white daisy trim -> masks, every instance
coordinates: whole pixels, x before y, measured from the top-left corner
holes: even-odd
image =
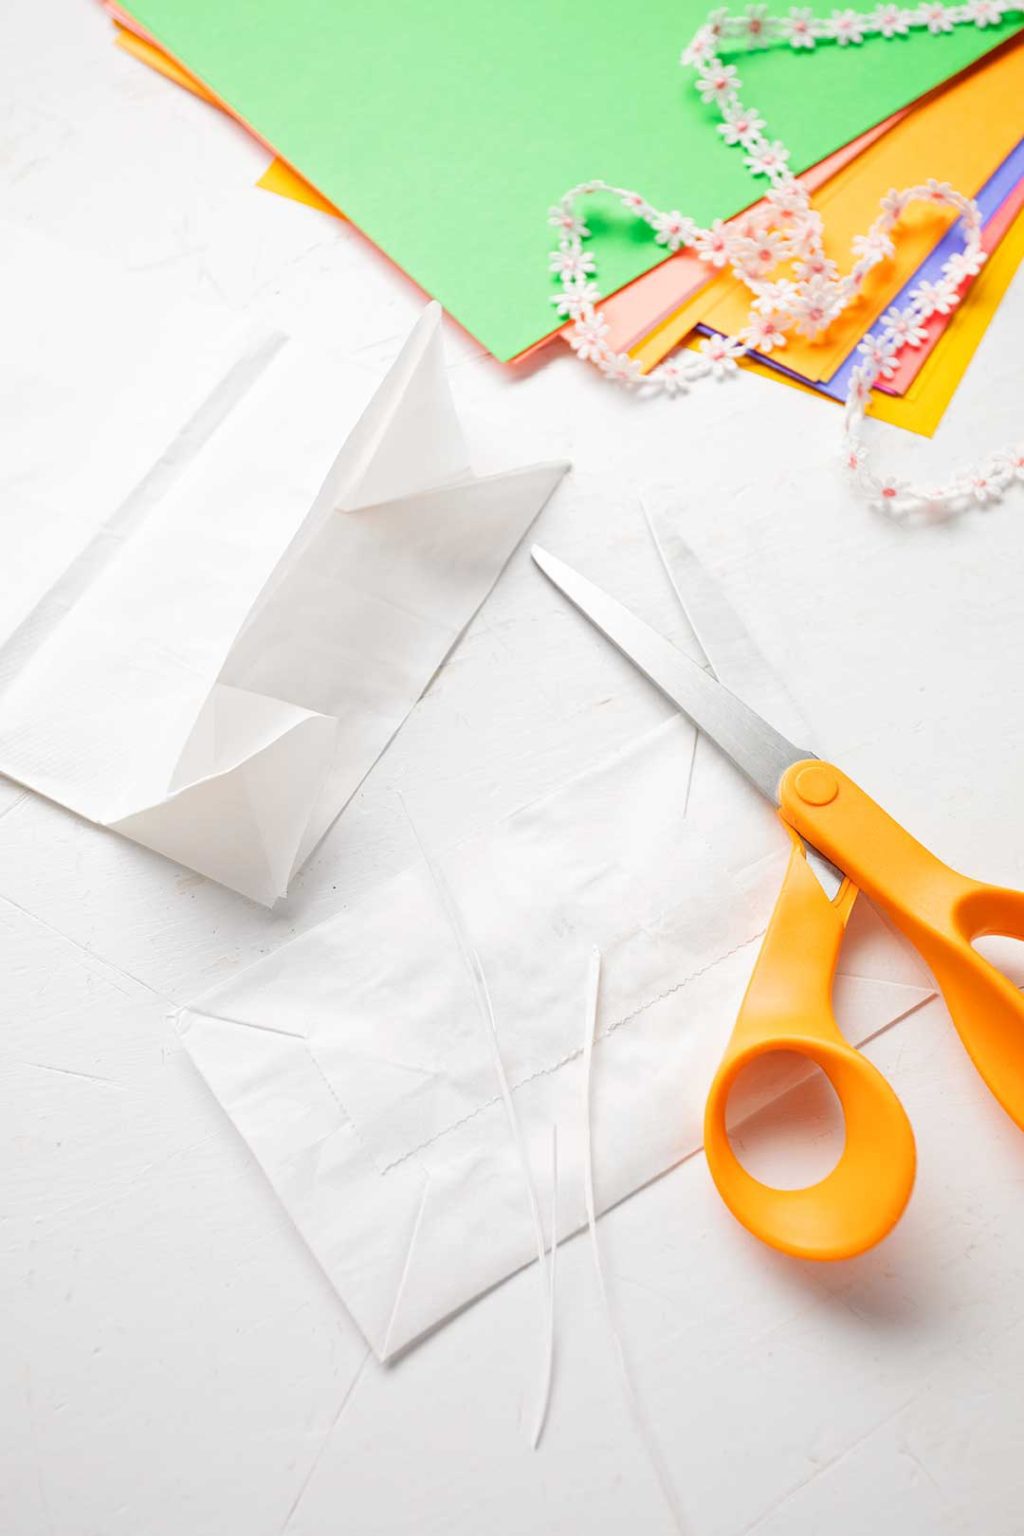
[[[910,293],[905,307],[888,310],[880,334],[867,337],[857,350],[862,360],[852,372],[844,415],[842,460],[856,484],[873,504],[893,512],[954,510],[998,500],[1011,484],[1023,480],[1021,448],[1002,449],[939,488],[875,474],[861,438],[866,408],[876,382],[894,376],[901,351],[924,343],[929,316],[950,314],[985,261],[978,203],[937,180],[887,193],[870,231],[853,239],[854,266],[843,276],[824,252],[822,219],[789,166],[786,145],[767,137],[761,115],[741,102],[739,70],[719,57],[724,43],[756,49],[779,44],[807,53],[824,43],[847,47],[878,37],[896,41],[913,32],[941,35],[968,24],[984,30],[1011,15],[1024,15],[1024,0],[971,0],[956,6],[929,0],[910,8],[883,0],[870,13],[838,8],[830,17],[817,17],[804,7],[792,7],[784,17],[771,17],[763,4],[748,4],[741,15],[721,9],[712,13],[683,53],[682,64],[694,68],[701,101],[719,112],[723,139],[743,152],[749,170],[769,183],[763,206],[725,225],[720,219],[706,230],[676,210],[660,211],[637,192],[593,179],[570,188],[548,213],[559,240],[549,264],[562,289],[551,301],[573,324],[568,339],[578,355],[616,383],[673,396],[703,377],[727,378],[748,350],[782,347],[789,331],[818,337],[855,302],[870,272],[894,253],[893,234],[908,206],[919,201],[956,209],[964,235],[964,248],[947,259],[936,282],[921,281]],[[686,249],[714,268],[729,267],[753,294],[751,318],[736,338],[707,338],[696,352],[677,352],[645,376],[630,354],[612,349],[594,276],[594,260],[583,248],[590,233],[578,209],[581,199],[608,193],[651,228],[656,243],[671,252]],[[794,278],[772,279],[777,266],[793,262]]]

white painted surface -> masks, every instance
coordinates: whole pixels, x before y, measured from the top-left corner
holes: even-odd
[[[432,847],[461,840],[667,716],[667,707],[576,624],[520,553],[440,678],[273,915],[43,801],[0,782],[2,1268],[0,1272],[0,1530],[7,1536],[399,1536],[669,1532],[671,1523],[622,1399],[584,1242],[572,1241],[560,1257],[556,1375],[548,1433],[536,1454],[524,1441],[537,1351],[536,1275],[524,1272],[386,1370],[367,1360],[363,1342],[181,1050],[166,1017],[174,1005],[344,905],[414,853],[395,787]],[[901,1536],[1018,1536],[1023,1496],[1019,1385],[1024,1355],[1024,1142],[988,1099],[935,1003],[880,1038],[869,1052],[896,1084],[917,1129],[921,1175],[908,1216],[884,1247],[854,1264],[812,1270],[762,1250],[725,1216],[698,1156],[603,1221],[615,1303],[645,1402],[695,1536],[861,1536],[869,1529]],[[199,297],[314,335],[328,328],[378,377],[420,308],[420,298],[346,226],[252,189],[267,157],[237,129],[115,50],[99,8],[8,5],[0,22],[0,171],[5,219],[138,269],[168,301]],[[539,456],[567,451],[577,469],[541,519],[543,540],[602,579],[614,533],[616,589],[671,633],[676,610],[634,501],[638,491],[667,483],[686,489],[693,454],[705,488],[717,454],[722,517],[733,514],[756,469],[781,463],[784,427],[823,438],[837,429],[834,411],[754,379],[656,406],[620,397],[564,357],[513,381],[450,326],[448,340],[458,401],[504,420]],[[984,353],[996,382],[975,366],[933,451],[957,459],[983,430],[1007,437],[1024,296],[1021,283]],[[22,538],[8,471],[2,500],[5,548]],[[990,570],[992,602],[1020,605]],[[82,411],[95,411],[95,389],[80,379]],[[984,517],[1021,518],[1019,500]],[[893,453],[920,450],[892,434]],[[842,496],[832,480],[810,494]]]

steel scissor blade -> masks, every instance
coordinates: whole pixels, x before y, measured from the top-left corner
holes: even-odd
[[[678,530],[678,515],[657,499],[649,506],[642,502],[644,514],[668,578],[716,678],[774,726],[799,741],[811,736],[787,688],[759,650],[747,628]]]
[[[530,551],[536,563],[558,590],[721,749],[747,777],[775,806],[779,803],[778,789],[782,776],[792,764],[815,757],[813,753],[795,746],[713,677],[614,599],[537,545]]]
[[[733,674],[743,678],[742,694],[749,707],[751,686],[755,690],[752,697],[768,719],[797,731],[804,729],[797,708],[781,680],[769,666],[739,618],[673,523],[660,508],[642,507],[667,574],[714,675],[729,688]],[[830,900],[838,894],[846,876],[809,843],[805,845],[808,862]]]

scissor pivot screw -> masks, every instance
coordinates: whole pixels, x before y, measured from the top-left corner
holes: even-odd
[[[805,803],[816,806],[823,806],[835,799],[839,791],[839,784],[834,774],[825,765],[812,765],[802,769],[796,778],[794,786],[798,795]]]

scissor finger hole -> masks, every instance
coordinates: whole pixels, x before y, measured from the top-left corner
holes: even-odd
[[[781,1050],[765,1053],[744,1065],[731,1086],[726,1107],[726,1127],[733,1153],[746,1171],[760,1182],[775,1189],[800,1189],[824,1179],[840,1161],[845,1145],[845,1124],[841,1104],[826,1073],[815,1063],[799,1053]]]
[[[974,949],[993,965],[1019,988],[1024,988],[1024,939],[996,934],[980,936],[972,941]]]

